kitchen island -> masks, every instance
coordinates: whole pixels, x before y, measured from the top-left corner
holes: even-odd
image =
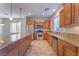
[[[32,36],[31,33],[27,33],[29,34],[23,35],[22,34],[21,38],[14,41],[10,41],[6,43],[6,41],[1,41],[3,42],[0,46],[0,56],[20,56],[24,55],[27,50],[28,49],[30,45],[32,40]],[[4,40],[8,39],[6,38],[7,39],[2,39]]]

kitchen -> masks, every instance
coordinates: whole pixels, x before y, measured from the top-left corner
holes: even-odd
[[[34,4],[28,3],[30,4],[25,3],[23,4],[19,3],[21,4],[14,3],[10,4],[9,3],[5,4],[6,3],[2,4],[1,5],[1,6],[5,6],[7,9],[8,10],[7,6],[11,7],[11,17],[13,16],[15,20],[8,20],[7,16],[6,18],[1,18],[0,24],[4,29],[0,31],[3,31],[1,35],[2,35],[0,39],[0,44],[1,42],[0,49],[0,55],[5,56],[5,55],[7,56],[11,55],[11,56],[15,55],[13,56],[24,56],[27,51],[31,49],[28,48],[30,47],[32,42],[37,41],[44,41],[48,42],[49,46],[53,48],[52,49],[55,53],[56,56],[79,56],[79,3],[48,3],[44,4],[42,3]],[[26,18],[26,14],[25,12],[27,11],[31,12],[33,13],[28,13],[28,15]],[[5,16],[6,14],[9,18],[10,15],[7,15],[5,12]],[[14,15],[17,13],[19,15]],[[12,12],[12,11],[14,11],[13,15]],[[8,36],[13,35],[10,37]],[[31,14],[35,13],[34,14],[34,15]],[[44,44],[43,42],[42,46]],[[44,54],[46,52],[45,50]],[[41,54],[42,53],[38,54],[41,55]],[[23,14],[21,13],[24,12]],[[39,14],[41,13],[42,15]],[[36,6],[36,10],[35,8]],[[4,7],[3,9],[5,9]],[[18,11],[19,9],[19,13]],[[11,29],[10,27],[11,25]],[[10,30],[10,34],[9,32]],[[40,48],[39,50],[41,50]],[[52,56],[54,56],[53,54]],[[26,7],[28,8],[25,8]],[[35,14],[36,13],[38,14]],[[34,52],[35,54],[35,51]]]
[[[43,32],[43,39],[47,40],[50,45],[51,45],[58,56],[78,56],[79,52],[78,53],[79,49],[78,44],[79,46],[78,42],[79,43],[78,37],[79,39],[78,33],[79,35],[79,27],[77,26],[79,26],[78,22],[79,24],[78,19],[78,13],[79,15],[78,11],[79,5],[78,3],[65,3],[67,4],[63,4],[63,6],[58,10],[57,11],[51,18],[47,18],[49,19],[53,19],[48,21],[47,20],[46,24],[42,23],[45,24],[42,26],[44,26],[46,31]],[[50,23],[51,21],[53,26],[51,27],[51,31],[50,28],[51,25]],[[35,35],[35,36],[35,41],[37,38],[36,39],[37,35]]]

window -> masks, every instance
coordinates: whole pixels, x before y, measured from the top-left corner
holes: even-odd
[[[11,23],[10,26],[10,32],[13,33],[21,33],[21,22],[17,23]]]
[[[4,24],[0,24],[0,36],[3,36],[3,28]]]
[[[54,23],[54,31],[60,31],[60,17],[58,15],[56,18],[55,16]]]
[[[10,31],[11,35],[10,38],[11,36],[11,41],[15,41],[21,38],[21,22],[15,22],[13,23],[14,22],[10,23]]]
[[[21,35],[22,34],[12,34],[11,37],[11,41],[17,41],[15,40],[20,39]]]

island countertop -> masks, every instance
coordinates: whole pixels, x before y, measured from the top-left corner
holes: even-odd
[[[1,50],[6,47],[17,41],[26,36],[30,35],[32,33],[28,33],[24,35],[22,35],[20,39],[16,39],[15,41],[11,41],[11,39],[9,39],[3,36],[4,37],[0,37],[0,50]]]
[[[57,37],[57,38],[65,41],[77,47],[79,47],[79,35],[77,34],[68,33],[58,32],[47,32],[51,35]]]

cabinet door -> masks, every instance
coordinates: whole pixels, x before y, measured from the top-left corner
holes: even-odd
[[[46,36],[46,32],[43,32],[43,39],[46,40],[47,39]]]
[[[37,40],[38,34],[37,36],[37,32],[34,32],[34,40]]]
[[[58,42],[58,56],[63,56],[63,50],[64,52],[63,48],[64,42],[63,41],[59,39]]]
[[[74,23],[76,23],[74,24],[79,23],[79,3],[75,3],[74,6],[75,4],[75,12],[74,10],[75,14],[75,18]]]
[[[63,27],[64,25],[64,21],[65,23],[64,18],[64,11],[63,9],[60,13],[60,26]]]
[[[79,56],[79,47],[77,47],[77,56]]]
[[[56,55],[58,54],[57,50],[58,44],[57,45],[58,41],[57,43],[58,39],[54,37],[52,37],[53,41],[53,50],[55,51]]]
[[[50,20],[46,20],[43,24],[44,29],[50,29]]]
[[[72,24],[74,24],[75,16],[75,5],[76,4],[72,3]]]
[[[49,35],[49,41],[51,46],[53,46],[53,40],[51,35]]]
[[[53,40],[52,41],[52,36],[49,34],[47,34],[47,39],[48,43],[52,46]]]
[[[11,52],[6,55],[8,56],[18,56],[18,47],[16,47],[16,48],[11,51]]]
[[[64,4],[64,16],[65,20],[64,18],[65,22],[64,20],[65,24],[66,25],[70,25],[72,23],[71,16],[72,16],[71,11],[72,10],[71,7],[72,6],[71,3],[68,3]]]
[[[77,52],[76,54],[76,47],[66,42],[65,41],[64,48],[64,56],[76,56]]]

